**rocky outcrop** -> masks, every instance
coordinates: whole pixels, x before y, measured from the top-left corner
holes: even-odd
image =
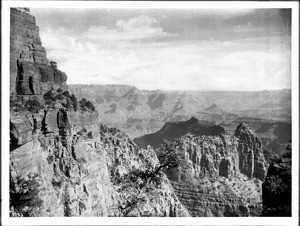
[[[266,165],[267,165],[263,153],[262,148],[262,144],[261,139],[253,134],[250,130],[246,123],[242,122],[236,129],[235,136],[240,140],[238,148],[239,154],[239,163],[241,172],[249,177],[256,177],[263,181],[265,178],[267,172]]]
[[[173,148],[178,149],[184,154],[185,160],[178,168],[165,171],[173,186],[179,199],[187,208],[192,216],[260,216],[262,209],[262,194],[261,185],[265,178],[267,165],[264,159],[260,139],[254,135],[245,123],[241,123],[236,130],[236,136],[232,136],[224,134],[219,136],[196,136],[192,134],[185,135],[173,142]]]
[[[149,167],[156,168],[159,163],[152,149],[146,150],[139,149],[129,137],[117,129],[112,129],[103,125],[99,125],[98,114],[91,102],[85,99],[78,101],[76,97],[65,90],[66,75],[58,70],[55,62],[49,62],[44,48],[42,47],[34,17],[30,15],[28,9],[17,9],[11,8],[11,93],[10,140],[10,213],[12,217],[29,216],[53,216],[57,217],[68,216],[160,216],[189,216],[188,212],[179,200],[166,176],[161,172],[152,183],[136,174],[137,171],[145,176]],[[131,186],[140,182],[137,187]]]
[[[154,93],[150,95],[148,99],[147,103],[149,106],[151,110],[155,110],[156,109],[162,107],[164,100],[166,96],[166,94],[162,93]]]
[[[230,182],[223,178],[225,180],[215,183],[209,183],[207,180],[200,185],[193,185],[178,183],[171,181],[171,183],[175,190],[177,195],[184,206],[186,206],[190,214],[195,217],[222,217],[259,216],[262,209],[259,205],[246,204],[244,200],[240,197],[230,191]]]
[[[29,9],[11,8],[11,16],[10,21],[11,25],[10,34],[10,92],[13,93],[23,95],[39,95],[43,94],[51,88],[57,89],[59,87],[66,89],[66,81],[67,77],[65,73],[57,69],[57,63],[48,60],[45,49],[43,47],[39,35],[39,29],[33,16],[29,14]]]
[[[30,141],[32,141],[38,132],[46,135],[50,133],[57,137],[60,133],[75,134],[83,130],[92,131],[97,130],[98,126],[98,116],[97,112],[83,112],[85,113],[70,111],[72,112],[67,112],[63,109],[43,109],[37,113],[33,114],[29,112],[24,112],[20,114],[11,115],[10,124],[10,130],[11,148],[13,149],[18,146],[25,144]]]
[[[190,133],[198,136],[201,135],[219,135],[227,133],[224,128],[220,126],[205,122],[199,121],[196,117],[191,117],[188,121],[174,122],[168,122],[158,131],[156,133],[150,134],[135,138],[134,140],[140,148],[144,148],[148,145],[150,145],[154,148],[158,148],[164,139],[171,141],[182,136],[187,133]]]
[[[119,128],[133,137],[139,137],[147,134],[154,133],[161,129],[165,123],[171,121],[175,122],[189,120],[193,115],[200,120],[210,121],[220,125],[230,132],[234,132],[237,126],[243,120],[238,117],[247,117],[246,122],[254,131],[261,126],[263,127],[266,122],[270,120],[290,122],[291,116],[291,90],[258,91],[252,92],[238,92],[224,91],[220,92],[204,91],[186,91],[182,92],[178,91],[144,90],[137,91],[135,87],[123,85],[69,85],[69,91],[79,97],[84,97],[94,101],[97,105],[96,108],[102,121],[107,125]],[[273,138],[273,131],[259,134],[261,138],[266,137]],[[115,104],[117,111],[111,114],[104,114],[111,109],[110,104]],[[257,126],[251,122],[252,118],[262,119]],[[143,121],[132,123],[127,121],[128,118],[135,118]],[[133,89],[135,96],[131,95],[124,95]],[[280,146],[276,141],[272,147],[272,150]],[[285,131],[281,133],[291,137],[289,133]],[[287,142],[290,138],[281,143]]]
[[[155,165],[159,163],[152,150],[143,151],[139,149],[130,138],[118,130],[102,126],[95,131],[84,130],[75,134],[67,135],[66,138],[72,138],[69,143],[62,139],[61,128],[68,128],[68,116],[58,111],[59,135],[55,136],[53,131],[48,131],[44,136],[41,132],[36,138],[17,148],[11,152],[10,159],[11,189],[12,197],[19,192],[20,181],[24,181],[29,184],[31,175],[38,175],[36,179],[39,186],[33,189],[38,189],[36,196],[41,200],[41,205],[29,203],[22,208],[16,204],[17,200],[12,200],[13,213],[21,213],[26,216],[124,216],[121,208],[125,208],[129,197],[136,195],[134,191],[118,189],[124,182],[114,183],[116,177],[129,174],[133,170],[147,167],[147,161],[151,161]],[[127,216],[190,216],[185,207],[181,204],[167,178],[163,177],[159,186],[146,188],[150,191],[143,193],[143,202],[137,203],[136,207],[132,208]]]
[[[271,216],[276,217],[280,216],[291,217],[292,189],[292,175],[292,155],[291,142],[286,146],[286,150],[278,157],[273,158],[270,162],[270,164],[266,178],[262,186],[263,211],[262,216]]]

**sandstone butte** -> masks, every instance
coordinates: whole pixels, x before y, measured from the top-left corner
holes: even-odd
[[[58,69],[56,63],[48,60],[39,35],[39,31],[34,18],[26,8],[11,8],[10,68],[10,86],[11,100],[16,101],[11,104],[10,129],[10,216],[112,216],[152,216],[181,217],[192,216],[196,217],[223,216],[259,216],[262,210],[261,185],[265,178],[267,165],[262,152],[262,146],[260,138],[253,134],[246,124],[240,124],[234,135],[210,136],[197,136],[186,134],[172,144],[174,149],[179,149],[185,156],[184,163],[175,168],[166,169],[159,176],[156,183],[147,183],[146,186],[136,187],[136,184],[141,185],[140,178],[133,180],[135,172],[147,172],[150,168],[155,169],[159,164],[155,151],[150,147],[140,150],[130,137],[119,130],[102,125],[98,120],[98,112],[86,108],[76,109],[67,104],[70,100],[66,83],[67,75]],[[53,102],[45,97],[50,89],[58,96]],[[30,104],[39,102],[38,108],[33,108]]]

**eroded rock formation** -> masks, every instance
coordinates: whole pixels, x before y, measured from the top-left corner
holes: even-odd
[[[58,132],[49,130],[45,136],[41,135],[11,152],[10,159],[11,186],[12,194],[17,193],[20,179],[21,178],[29,183],[31,175],[39,175],[36,179],[39,185],[36,199],[42,200],[43,205],[29,205],[27,212],[18,208],[23,207],[12,202],[15,212],[22,212],[31,216],[123,216],[122,207],[126,206],[128,196],[132,196],[136,194],[129,191],[118,190],[122,183],[114,184],[114,177],[130,173],[135,168],[142,168],[147,166],[145,162],[151,158],[154,164],[159,164],[152,150],[152,154],[139,149],[128,136],[116,129],[111,129],[104,126],[100,126],[95,130],[82,130],[71,135],[67,135],[66,139],[72,138],[66,143],[59,130],[59,136],[54,135]],[[139,204],[130,211],[129,216],[190,216],[185,208],[180,202],[176,196],[167,178],[163,177],[161,185],[144,194],[144,202]],[[68,128],[67,124],[63,124],[62,128]]]
[[[261,139],[253,134],[245,123],[241,123],[237,128],[236,133],[235,131],[235,136],[239,138],[240,141],[238,149],[239,153],[239,161],[241,172],[248,176],[249,177],[256,177],[261,180],[263,181],[265,178],[267,172],[266,167],[266,161],[265,161],[262,149],[262,144]]]
[[[264,158],[260,139],[254,135],[245,123],[241,123],[237,129],[234,136],[223,134],[219,136],[197,136],[190,134],[185,135],[174,141],[173,145],[184,153],[186,162],[178,168],[166,171],[167,176],[171,181],[176,193],[180,200],[187,208],[192,216],[259,216],[262,210],[261,185],[265,178],[267,171],[267,164]]]
[[[57,69],[57,66],[55,62],[49,62],[46,53],[46,51],[42,44],[39,34],[39,29],[33,16],[29,14],[29,9],[20,8],[22,9],[11,8],[11,16],[10,20],[11,24],[10,35],[10,92],[22,95],[39,95],[43,94],[51,88],[57,89],[59,87],[66,89],[66,81],[67,77],[65,73]]]
[[[150,167],[155,168],[159,163],[153,150],[140,150],[129,137],[117,129],[112,129],[98,123],[98,115],[92,103],[85,99],[78,101],[74,95],[70,95],[66,90],[66,75],[57,69],[56,63],[47,61],[46,50],[42,47],[34,17],[30,15],[28,9],[13,9],[11,11],[11,84],[10,147],[10,210],[11,216],[156,216],[189,216],[188,212],[179,200],[165,175],[159,173],[159,178],[152,183],[143,178],[137,188],[131,186],[137,170],[142,173]]]
[[[261,211],[261,184],[266,174],[266,165],[262,152],[261,140],[252,133],[246,124],[242,124],[236,129],[235,136],[225,135],[221,127],[214,127],[213,136],[196,136],[179,131],[178,135],[182,136],[174,145],[174,150],[178,149],[186,156],[179,167],[166,169],[165,173],[151,174],[150,170],[159,168],[159,162],[152,148],[140,149],[131,138],[119,130],[110,128],[99,123],[98,114],[91,103],[85,99],[78,101],[76,97],[67,92],[66,75],[57,69],[57,64],[46,59],[46,50],[42,47],[34,17],[30,15],[28,9],[11,9],[11,94],[15,104],[11,107],[10,130],[11,143],[10,158],[10,208],[12,216],[171,216],[258,216]],[[129,99],[132,106],[136,106],[140,99],[137,89],[121,89],[122,97]],[[149,103],[154,110],[161,108],[165,97],[154,97]],[[192,131],[199,129],[198,121],[193,117],[186,126]],[[118,111],[117,106],[114,111],[107,114],[113,114]],[[176,105],[177,111],[183,108]],[[105,99],[112,98],[108,94]]]

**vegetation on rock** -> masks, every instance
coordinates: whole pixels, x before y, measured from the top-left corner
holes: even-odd
[[[272,161],[268,169],[267,177],[266,177],[265,181],[262,185],[262,194],[264,209],[262,215],[265,216],[291,216],[291,155],[291,146],[290,144],[286,146],[286,151],[279,157],[275,157]]]
[[[43,201],[38,194],[40,190],[40,185],[38,181],[38,177],[39,177],[37,173],[33,174],[29,174],[26,179],[18,177],[16,181],[11,180],[10,189],[10,215],[13,217],[23,216],[24,217],[31,217],[37,215],[42,207]]]
[[[10,97],[10,108],[15,112],[19,112],[24,110],[25,108],[23,101],[23,100],[22,96],[18,95],[13,95],[11,96]]]
[[[94,106],[90,101],[85,99],[86,98],[82,98],[79,102],[80,109],[84,111],[91,110],[91,111],[95,111],[95,107]]]
[[[62,92],[62,89],[59,88],[57,91],[50,90],[46,92],[43,96],[46,104],[51,108],[55,108],[55,104],[58,100],[64,108],[68,110],[72,110],[77,111],[78,107],[83,111],[95,111],[95,107],[92,103],[92,102],[83,98],[78,102],[77,99],[74,94],[70,95],[69,91],[66,91]]]
[[[29,99],[25,104],[25,106],[29,111],[33,113],[37,113],[42,107],[39,101],[40,100],[34,99]]]

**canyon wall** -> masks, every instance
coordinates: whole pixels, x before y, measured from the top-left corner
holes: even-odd
[[[185,121],[189,119],[193,116],[201,120],[209,121],[223,126],[233,132],[241,121],[245,121],[250,125],[253,130],[263,128],[265,123],[272,123],[275,121],[291,122],[291,90],[274,90],[250,92],[212,91],[186,91],[140,90],[136,87],[123,85],[69,85],[69,91],[77,96],[89,98],[95,105],[103,122],[108,125],[119,128],[123,131],[134,137],[156,132],[167,122]],[[260,136],[269,137],[272,133],[268,134],[260,134]],[[252,122],[257,119],[260,123]]]
[[[111,216],[115,217],[124,215],[122,208],[126,208],[128,197],[136,195],[135,191],[118,189],[123,186],[122,182],[115,184],[114,180],[116,176],[129,174],[133,169],[147,167],[145,161],[151,159],[154,165],[159,163],[153,152],[139,150],[129,137],[116,129],[111,129],[101,125],[93,131],[88,130],[64,137],[63,134],[57,136],[54,131],[48,130],[47,135],[36,134],[36,138],[12,151],[10,155],[10,170],[12,206],[12,213],[21,213],[25,216]],[[163,177],[160,185],[144,193],[144,201],[131,209],[127,216],[189,216],[188,212],[176,196],[167,178]],[[23,191],[25,185],[28,190],[36,191],[34,198],[29,199],[29,203],[25,200],[30,194]],[[20,195],[25,201],[20,202]]]
[[[66,89],[66,81],[67,77],[65,73],[57,69],[57,63],[49,60],[46,55],[46,51],[42,44],[39,34],[39,29],[33,16],[29,14],[29,9],[25,8],[16,9],[11,7],[10,22],[11,23],[10,30],[10,92],[13,93],[23,95],[39,95],[43,94],[51,88],[57,89],[59,87]]]
[[[91,102],[85,99],[78,100],[74,95],[70,95],[66,83],[67,75],[56,68],[56,63],[48,60],[39,36],[39,30],[35,23],[35,18],[29,14],[29,10],[22,8],[11,8],[11,33],[10,84],[11,94],[10,117],[10,215],[14,217],[27,216],[31,217],[40,216],[135,216],[190,216],[188,212],[180,202],[165,174],[160,174],[155,182],[140,179],[140,183],[133,183],[136,178],[136,171],[142,174],[150,167],[155,168],[159,163],[153,150],[140,150],[129,137],[117,129],[112,129],[100,124],[98,114]],[[138,187],[131,187],[132,183]]]
[[[193,216],[260,216],[262,211],[262,191],[261,186],[267,174],[267,164],[264,157],[260,138],[255,135],[245,123],[241,123],[236,130],[235,136],[224,134],[217,136],[196,136],[192,134],[188,134],[174,140],[171,147],[173,149],[177,149],[184,153],[185,159],[178,168],[165,170],[165,172],[174,188],[176,193],[183,205],[187,207],[189,213]]]
[[[39,30],[35,23],[35,18],[29,14],[29,9],[11,9],[11,74],[10,155],[10,216],[157,216],[182,217],[193,216],[197,217],[208,216],[259,216],[262,210],[261,185],[266,176],[267,166],[262,151],[261,139],[253,133],[245,123],[241,123],[236,130],[234,136],[228,135],[222,127],[216,126],[212,129],[219,129],[195,135],[185,133],[203,129],[196,118],[192,118],[185,128],[190,128],[186,132],[182,124],[178,124],[182,130],[172,145],[172,150],[178,150],[185,157],[178,167],[170,167],[161,172],[156,172],[160,165],[158,158],[159,150],[154,150],[149,146],[138,147],[130,136],[117,129],[100,124],[109,119],[119,120],[113,116],[120,113],[120,118],[129,116],[119,110],[124,109],[133,116],[142,117],[151,110],[151,115],[161,119],[178,120],[187,117],[187,112],[193,112],[193,104],[187,105],[183,98],[196,101],[197,96],[181,95],[180,100],[173,96],[165,95],[159,91],[153,93],[126,86],[111,86],[103,91],[102,99],[98,96],[95,100],[101,107],[101,103],[109,104],[105,110],[98,113],[92,103],[84,99],[78,101],[75,95],[70,95],[66,82],[67,78],[66,74],[57,69],[56,63],[48,60],[39,36]],[[213,117],[219,112],[218,118],[225,112],[214,105],[205,110],[212,112]],[[84,94],[91,89],[78,89],[74,86],[72,90],[80,93],[81,97],[90,98]],[[170,122],[162,131],[172,128]],[[162,113],[164,106],[171,111]],[[133,123],[140,122],[135,118],[130,118]]]

